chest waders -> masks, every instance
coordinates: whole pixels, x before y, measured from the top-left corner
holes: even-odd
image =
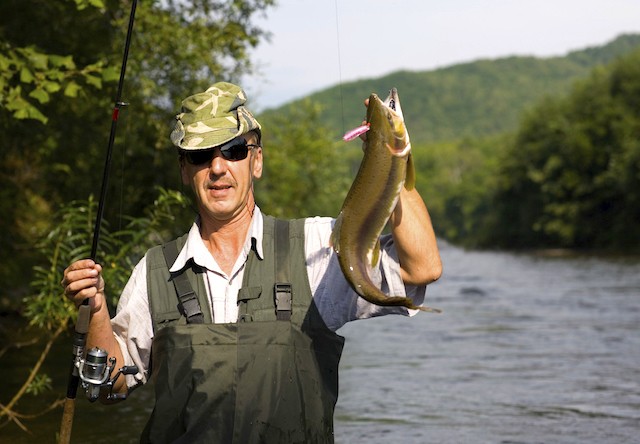
[[[167,262],[184,244],[186,236],[147,253],[149,299],[154,329],[152,352],[152,379],[155,385],[156,403],[140,442],[219,443],[333,443],[333,414],[338,392],[338,366],[344,342],[343,338],[327,328],[314,305],[306,272],[304,252],[304,220],[282,221],[264,216],[264,259],[259,259],[252,248],[238,296],[239,321],[231,324],[213,324],[202,276],[203,271],[191,262],[182,273],[169,274]]]

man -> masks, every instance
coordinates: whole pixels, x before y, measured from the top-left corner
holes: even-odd
[[[261,177],[263,165],[260,124],[245,107],[246,96],[238,86],[222,82],[184,100],[170,139],[178,148],[182,181],[192,188],[199,214],[188,234],[161,247],[152,248],[137,265],[120,299],[116,316],[111,320],[106,305],[100,265],[90,260],[80,260],[66,268],[62,282],[66,295],[78,305],[88,297],[92,315],[86,347],[100,347],[116,358],[117,365],[137,365],[139,373],[118,382],[114,390],[124,393],[152,378],[155,384],[156,405],[142,438],[142,442],[298,443],[333,442],[333,411],[337,397],[337,370],[344,340],[334,332],[350,320],[394,313],[412,315],[403,307],[379,307],[358,297],[344,278],[329,242],[334,219],[318,217],[288,222],[278,221],[261,213],[255,201],[253,182]],[[374,278],[383,290],[412,297],[417,305],[423,302],[426,285],[441,276],[440,256],[426,206],[416,191],[403,190],[390,222],[393,234],[381,237],[382,256]]]

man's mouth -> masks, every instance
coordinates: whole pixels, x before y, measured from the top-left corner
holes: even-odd
[[[207,185],[207,189],[215,191],[221,191],[233,188],[233,185],[229,183],[223,182],[209,182]]]

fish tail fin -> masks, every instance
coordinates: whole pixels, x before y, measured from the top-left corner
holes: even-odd
[[[434,313],[438,313],[438,314],[442,313],[442,310],[441,309],[425,306],[413,306],[415,307],[411,307],[411,308],[426,312]]]
[[[401,305],[402,305],[409,309],[416,310],[433,313],[442,313],[442,310],[437,308],[431,307],[424,305],[415,305],[412,299],[408,297],[398,297],[397,299],[402,301]]]

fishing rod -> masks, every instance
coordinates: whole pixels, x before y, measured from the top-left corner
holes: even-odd
[[[78,309],[78,314],[73,342],[72,361],[68,382],[59,437],[59,444],[68,444],[70,440],[78,385],[81,381],[91,402],[98,398],[100,390],[103,386],[113,387],[113,383],[122,373],[127,374],[135,373],[138,369],[123,367],[112,380],[108,380],[116,360],[111,358],[109,365],[106,364],[107,354],[103,350],[93,349],[84,360],[86,341],[86,336],[89,330],[90,314],[89,300],[85,299]],[[122,101],[122,93],[135,15],[138,0],[133,0],[130,13],[118,86],[113,111],[100,195],[95,223],[90,257],[95,261],[97,253],[107,191],[111,161],[120,109],[128,104]]]

